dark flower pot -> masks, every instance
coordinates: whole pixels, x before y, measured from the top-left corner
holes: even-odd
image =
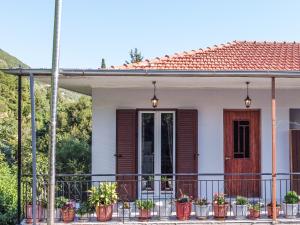
[[[151,210],[145,209],[139,209],[139,220],[143,221],[147,220],[151,218]]]
[[[227,216],[228,208],[229,210],[229,206],[227,203],[222,205],[214,204],[213,205],[214,217],[217,219],[225,219]]]
[[[268,217],[271,218],[273,217],[273,209],[272,211],[273,207],[269,205],[268,204],[267,209]],[[280,206],[276,206],[276,217],[278,217],[279,216]]]
[[[97,219],[98,221],[103,222],[108,221],[112,219],[113,207],[112,203],[111,205],[101,205],[96,207],[96,211]]]
[[[61,209],[61,213],[62,221],[66,223],[70,223],[70,222],[74,221],[75,215],[75,210],[72,208],[64,208],[66,209]]]
[[[26,223],[33,223],[32,210],[33,212],[32,206],[33,208],[32,204],[27,204],[26,207]],[[36,212],[36,222],[38,222],[42,220],[43,218],[43,212],[44,210],[41,204],[37,204],[36,207],[37,211]]]
[[[191,202],[187,202],[183,203],[176,202],[176,216],[178,220],[189,220],[190,218],[192,208],[192,204]]]
[[[260,216],[260,211],[259,210],[249,209],[249,218],[252,219],[258,219]]]

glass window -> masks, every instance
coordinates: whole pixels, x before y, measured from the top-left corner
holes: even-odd
[[[246,120],[236,120],[234,121],[233,122],[233,127],[234,147],[234,158],[249,158],[250,156],[250,122]]]

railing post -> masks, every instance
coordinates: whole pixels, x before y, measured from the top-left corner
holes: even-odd
[[[275,86],[275,79],[276,78],[272,77],[272,99],[271,103],[272,125],[272,218],[273,222],[275,222],[277,218],[276,211],[276,105]]]

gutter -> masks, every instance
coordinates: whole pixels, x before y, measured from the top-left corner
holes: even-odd
[[[269,78],[300,78],[300,71],[233,71],[229,70],[223,71],[200,71],[178,70],[127,70],[105,69],[60,69],[58,74],[68,77],[84,77],[103,76],[107,77],[109,76],[136,77],[246,77]],[[51,76],[51,69],[37,69],[39,68],[29,69],[12,68],[10,69],[0,69],[0,71],[10,74],[18,76],[29,76],[31,73],[35,76]]]

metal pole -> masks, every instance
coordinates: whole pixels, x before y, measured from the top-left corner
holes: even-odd
[[[30,75],[30,86],[31,106],[31,120],[32,140],[32,174],[33,178],[32,189],[32,207],[33,205],[32,211],[33,225],[36,225],[36,218],[37,212],[36,214],[37,204],[37,184],[36,165],[36,130],[35,111],[35,100],[34,81],[34,77],[32,73]]]
[[[272,218],[273,222],[275,222],[277,217],[276,212],[276,105],[275,86],[275,79],[273,76],[272,81],[272,104],[271,108],[272,114]]]
[[[22,77],[20,74],[18,77],[18,139],[17,158],[17,165],[18,163],[17,172],[17,218],[17,223],[20,224],[21,222],[21,186],[22,166]]]
[[[54,26],[53,39],[52,66],[51,89],[51,101],[50,105],[51,117],[51,124],[50,122],[51,129],[50,138],[49,161],[49,177],[48,186],[49,184],[48,193],[48,212],[47,219],[48,217],[47,224],[50,225],[54,225],[54,218],[55,196],[55,167],[56,161],[55,157],[56,151],[56,128],[57,106],[58,80],[59,76],[59,69],[60,37],[61,15],[62,4],[62,0],[55,0],[55,11]]]

